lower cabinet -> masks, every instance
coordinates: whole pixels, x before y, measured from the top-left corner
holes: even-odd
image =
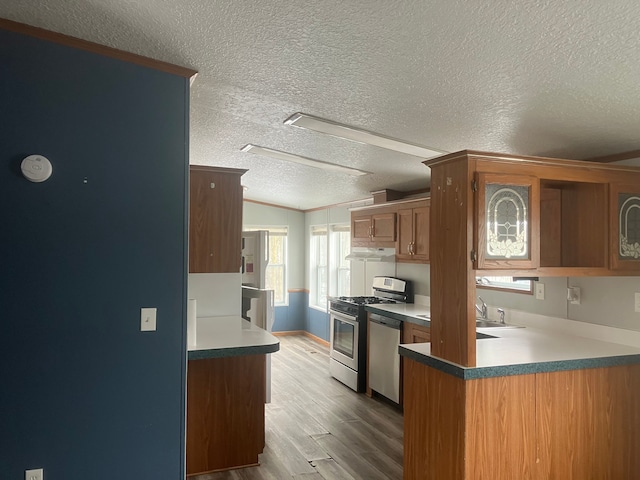
[[[426,343],[430,342],[430,328],[428,327],[415,324],[408,322],[403,322],[403,338],[402,343],[408,344],[417,343]]]
[[[401,343],[405,344],[422,343],[430,343],[430,328],[405,321],[403,322]],[[405,367],[406,359],[401,356],[400,369],[400,405],[404,407],[405,387],[407,381],[406,376],[406,371]]]
[[[636,396],[640,388],[640,365],[617,366],[464,380],[404,357],[404,480],[440,479],[455,480],[491,479],[496,480],[528,479],[533,480],[562,479],[572,480],[595,479],[640,479],[640,407]]]
[[[258,464],[258,456],[264,449],[265,439],[266,355],[262,354],[219,358],[189,360],[187,376],[187,411],[186,454],[187,476]]]

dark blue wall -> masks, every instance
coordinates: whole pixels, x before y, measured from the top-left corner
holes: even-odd
[[[25,469],[43,467],[46,480],[103,479],[181,479],[184,466],[184,423],[187,197],[188,79],[8,32],[0,31],[0,252],[0,478],[23,479]],[[21,158],[36,153],[47,156],[53,164],[54,174],[46,183],[32,184],[20,175]],[[157,332],[140,332],[140,307],[158,307]]]

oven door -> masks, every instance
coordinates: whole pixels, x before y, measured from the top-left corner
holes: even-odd
[[[330,356],[344,365],[356,371],[358,370],[358,345],[359,325],[356,317],[345,315],[341,313],[330,310]]]

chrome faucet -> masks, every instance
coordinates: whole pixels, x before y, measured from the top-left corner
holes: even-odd
[[[505,324],[505,313],[504,309],[500,308],[498,308],[497,311],[499,314],[500,323],[503,324]]]
[[[478,313],[480,313],[482,319],[487,319],[487,306],[486,304],[482,298],[478,296],[478,300],[479,299],[481,303],[481,307],[476,304],[475,307]]]

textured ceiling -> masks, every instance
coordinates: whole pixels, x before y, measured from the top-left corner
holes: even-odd
[[[283,125],[284,120],[297,111],[341,122],[444,151],[471,149],[580,159],[640,149],[640,3],[635,0],[495,1],[457,0],[376,1],[328,0],[321,1],[261,0],[0,0],[0,16],[198,70],[191,94],[191,163],[250,169],[243,178],[247,198],[301,209],[305,209],[368,198],[370,191],[386,188],[413,190],[428,186],[428,170],[418,158]],[[373,172],[363,177],[353,177],[239,152],[247,142]]]

